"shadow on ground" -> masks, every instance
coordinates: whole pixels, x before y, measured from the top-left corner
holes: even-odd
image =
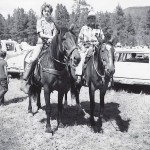
[[[130,120],[123,120],[119,114],[120,114],[119,105],[120,104],[116,103],[110,102],[112,103],[106,103],[105,105],[105,109],[104,116],[103,118],[105,122],[110,122],[115,120],[117,125],[117,127],[113,127],[117,130],[116,131],[118,130],[122,132],[127,132],[129,127],[129,124]],[[74,126],[75,124],[78,125],[90,125],[90,120],[89,118],[87,119],[84,118],[84,113],[79,113],[77,108],[74,106],[69,106],[68,108],[63,110],[63,124],[66,126]],[[51,104],[51,110],[52,108],[51,114],[51,118],[52,120],[56,120],[57,118],[57,104],[53,103],[55,104]],[[88,102],[82,102],[81,104],[82,108],[86,111],[86,113],[90,114],[90,103]],[[99,111],[99,103],[96,103],[95,107],[95,111],[94,116],[97,117],[98,117]],[[46,118],[42,118],[44,119],[40,120],[41,123],[46,123]],[[99,119],[96,123],[97,126],[99,126]],[[45,106],[43,108],[45,111]]]
[[[146,94],[150,94],[150,86],[142,85],[134,85],[120,84],[115,84],[113,88],[113,91],[114,89],[117,93],[118,92],[123,90],[129,93],[133,93],[138,94],[142,93]]]

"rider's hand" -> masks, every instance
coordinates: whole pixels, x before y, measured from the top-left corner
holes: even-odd
[[[50,37],[47,41],[47,43],[51,43],[52,39]]]

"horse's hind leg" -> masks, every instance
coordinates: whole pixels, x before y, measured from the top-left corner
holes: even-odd
[[[37,94],[37,104],[38,110],[41,109],[41,101],[40,100],[41,88],[39,88]]]
[[[94,116],[95,102],[95,90],[93,84],[91,83],[89,87],[89,91],[90,101],[90,108],[91,114],[90,118],[91,126],[94,127],[96,125],[94,120]]]
[[[66,109],[68,106],[67,97],[67,93],[66,91],[65,95],[64,108]]]
[[[64,93],[60,92],[58,92],[58,116],[57,120],[58,124],[58,128],[60,128],[64,127],[63,123],[62,122],[62,104]]]
[[[48,87],[46,85],[44,88],[44,93],[46,108],[47,121],[46,128],[46,132],[51,133],[53,132],[51,128],[50,119],[51,110],[50,105],[50,91]]]
[[[29,97],[29,102],[28,109],[28,113],[32,113],[32,104],[31,103],[32,99],[30,94]]]
[[[76,83],[76,86],[74,82],[71,86],[71,99],[72,101],[76,101],[76,103],[77,109],[79,113],[83,112],[85,114],[80,104],[79,94],[80,94],[81,85],[77,84]]]

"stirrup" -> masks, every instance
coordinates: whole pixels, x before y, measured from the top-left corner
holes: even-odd
[[[26,94],[28,94],[30,90],[30,86],[32,86],[28,84],[28,81],[23,81],[21,84],[20,90],[24,92]]]
[[[79,75],[77,75],[77,79],[76,83],[81,84],[82,80],[82,77]]]

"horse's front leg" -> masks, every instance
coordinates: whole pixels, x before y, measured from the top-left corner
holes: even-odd
[[[38,110],[41,109],[41,101],[40,100],[41,88],[39,88],[37,94],[37,104]]]
[[[63,108],[62,104],[64,93],[60,91],[58,93],[58,116],[57,120],[58,124],[58,128],[63,128],[64,126],[62,122],[62,108]]]
[[[93,84],[91,83],[90,82],[89,89],[90,103],[90,108],[91,114],[90,119],[91,125],[92,127],[96,126],[94,119],[94,115],[95,103],[95,89]]]
[[[99,132],[103,132],[102,127],[103,118],[104,108],[104,98],[106,91],[105,89],[104,89],[100,91],[100,105],[99,118]]]
[[[48,89],[45,85],[44,89],[44,93],[46,108],[47,121],[46,128],[46,132],[51,133],[53,132],[51,128],[50,119],[51,110],[50,105],[50,92],[49,87]]]
[[[101,117],[103,117],[104,109],[104,97],[106,93],[106,90],[101,90],[100,93],[100,108],[99,117],[103,118]]]
[[[29,99],[28,112],[28,113],[32,113],[32,106],[31,102],[32,100],[31,95],[28,95]]]
[[[68,106],[67,96],[67,92],[66,91],[65,95],[64,108],[66,109]]]
[[[82,108],[80,104],[79,94],[80,94],[81,85],[77,84],[75,86],[75,83],[72,83],[71,86],[71,99],[74,103],[76,100],[76,103],[77,109],[79,113],[83,112],[85,115],[85,113]]]

